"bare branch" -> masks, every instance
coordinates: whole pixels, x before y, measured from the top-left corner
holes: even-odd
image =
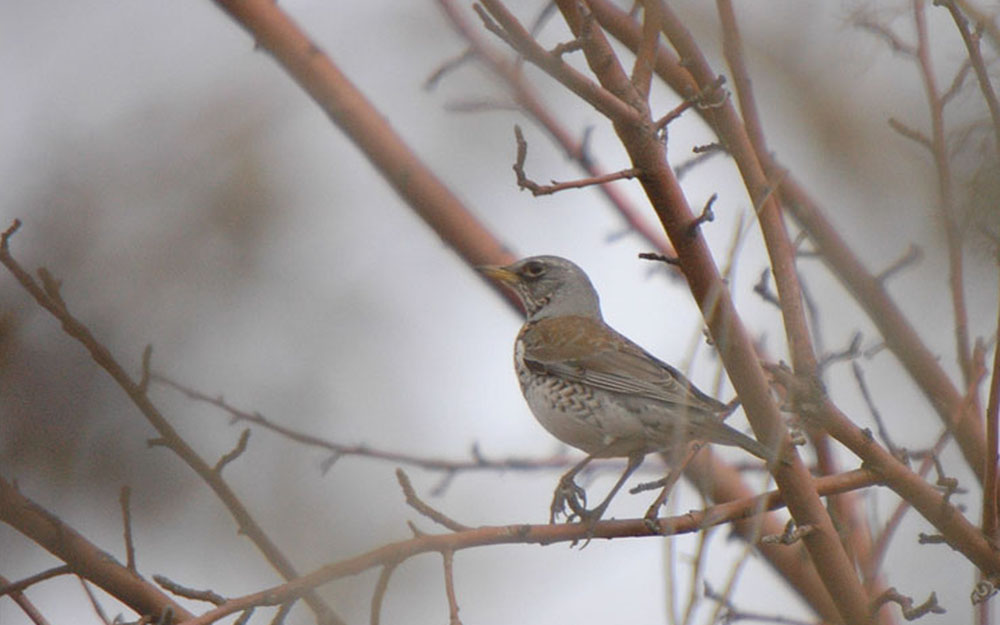
[[[462,625],[461,621],[458,615],[459,609],[454,586],[453,559],[455,553],[451,550],[442,550],[445,586],[449,609],[449,619],[450,625]]]
[[[226,602],[226,598],[209,589],[201,590],[186,587],[177,583],[162,575],[154,575],[153,578],[158,584],[166,590],[176,595],[191,599],[213,603],[216,606],[221,605]]]
[[[135,555],[131,523],[130,502],[130,496],[131,492],[129,487],[126,485],[121,487],[119,499],[122,515],[123,528],[127,562],[126,567],[131,572],[138,574],[136,566]]]
[[[423,502],[417,495],[408,477],[402,469],[397,468],[396,473],[397,479],[404,493],[407,504],[412,507],[420,513],[441,525],[456,532],[466,531],[470,528],[455,521]]]
[[[529,179],[524,172],[524,164],[527,152],[527,144],[519,125],[515,125],[514,129],[517,147],[517,157],[513,168],[519,188],[528,190],[535,196],[548,195],[569,189],[575,189],[604,184],[618,180],[635,178],[641,174],[640,170],[633,168],[589,178],[567,182],[558,182],[553,180],[550,185],[541,185]]]
[[[376,625],[380,624],[382,606],[390,579],[397,566],[397,563],[386,563],[382,568],[374,589],[371,604],[370,625]]]

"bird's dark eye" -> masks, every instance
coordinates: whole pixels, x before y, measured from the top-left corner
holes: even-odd
[[[545,273],[545,267],[543,263],[536,261],[530,261],[523,266],[522,273],[525,277],[532,278],[537,278]]]

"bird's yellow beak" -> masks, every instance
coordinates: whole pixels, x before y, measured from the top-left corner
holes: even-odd
[[[507,268],[502,266],[477,266],[476,269],[488,277],[504,285],[513,286],[521,280],[518,275]]]

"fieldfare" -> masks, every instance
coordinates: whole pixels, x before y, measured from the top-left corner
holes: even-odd
[[[695,440],[740,447],[757,457],[770,461],[776,455],[763,444],[724,424],[720,415],[727,412],[727,406],[698,390],[678,370],[659,360],[603,322],[596,291],[584,271],[569,260],[554,256],[536,256],[502,267],[479,267],[481,272],[513,290],[522,302],[527,318],[516,339],[514,359],[517,376],[526,401],[540,424],[561,441],[589,454],[561,478],[551,505],[550,522],[569,505],[572,514],[593,527],[623,484],[650,452],[662,452],[675,459]],[[627,457],[627,467],[602,503],[591,510],[586,509],[585,493],[573,479],[594,458]]]

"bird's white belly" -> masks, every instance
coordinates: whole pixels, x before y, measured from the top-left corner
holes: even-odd
[[[534,373],[528,370],[516,351],[516,362],[519,381],[526,401],[535,417],[546,430],[561,441],[587,453],[607,457],[627,456],[639,451],[650,452],[648,434],[638,416],[616,401],[611,394],[553,376]]]

